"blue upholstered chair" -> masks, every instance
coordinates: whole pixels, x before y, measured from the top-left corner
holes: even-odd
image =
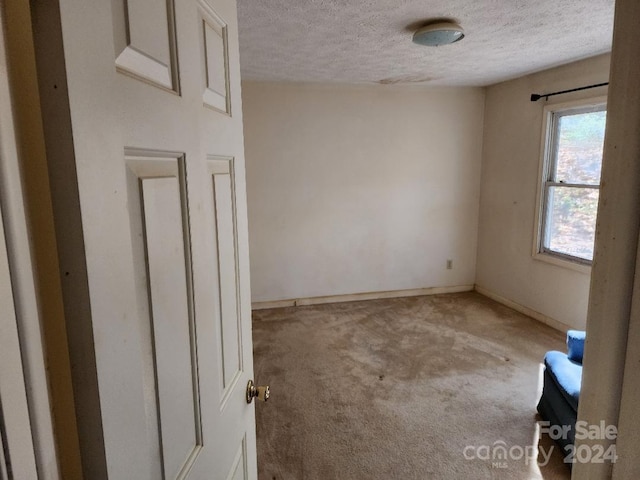
[[[573,444],[575,440],[575,429],[581,384],[583,355],[584,349],[585,331],[570,330],[567,334],[567,354],[557,351],[548,351],[544,358],[545,369],[542,395],[538,404],[537,409],[542,418],[552,425],[568,427],[566,438],[559,438],[555,440],[566,452],[568,445]]]

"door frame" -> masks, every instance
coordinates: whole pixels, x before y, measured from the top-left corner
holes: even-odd
[[[637,404],[637,397],[640,390],[640,371],[637,366],[640,354],[640,254],[638,250],[640,229],[640,145],[638,137],[640,126],[640,97],[637,86],[640,81],[640,66],[635,60],[640,50],[640,32],[637,28],[637,20],[640,10],[637,0],[616,0],[607,112],[607,119],[600,199],[598,210],[595,251],[592,273],[587,321],[587,335],[578,419],[591,426],[601,424],[618,426],[617,438],[577,439],[575,448],[588,451],[597,446],[605,451],[614,444],[619,457],[615,463],[575,463],[571,478],[583,480],[637,478],[640,473],[636,453],[640,445],[638,434],[640,427]]]
[[[3,282],[9,276],[9,282],[2,285],[3,292],[12,297],[13,302],[3,302],[1,323],[3,350],[0,365],[0,416],[5,420],[0,423],[2,431],[1,439],[4,449],[1,468],[6,470],[8,464],[14,478],[60,479],[60,475],[54,431],[41,319],[36,282],[36,271],[32,257],[31,238],[21,172],[23,153],[18,137],[20,126],[16,90],[12,88],[12,76],[19,68],[13,68],[18,57],[27,62],[22,47],[18,50],[13,48],[18,40],[13,34],[17,30],[8,20],[24,20],[24,13],[28,12],[28,2],[19,3],[9,1],[0,3],[0,234],[4,235],[0,255],[7,257],[3,268]]]

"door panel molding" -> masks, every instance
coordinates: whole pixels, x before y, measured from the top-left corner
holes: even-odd
[[[158,3],[151,0],[128,1],[124,0],[112,0],[114,43],[116,58],[115,63],[118,71],[168,90],[179,93],[179,82],[175,27],[174,0],[167,0],[165,8],[157,8]]]
[[[221,410],[225,410],[225,405],[244,369],[242,352],[243,348],[240,302],[240,274],[238,256],[238,241],[234,162],[233,157],[207,155],[207,166],[211,179],[211,186],[213,202],[213,221],[215,230],[214,247],[216,254],[218,292],[217,297],[219,362],[221,374]],[[233,303],[229,303],[232,297]]]
[[[199,0],[198,5],[201,18],[201,34],[203,58],[203,78],[204,90],[202,94],[204,105],[208,107],[231,116],[231,103],[229,73],[228,29],[226,23],[205,0]]]
[[[241,444],[235,457],[230,470],[226,478],[228,480],[248,480],[247,467],[247,462],[246,458],[247,450],[246,436],[244,436],[241,441]]]
[[[132,237],[140,298],[147,298],[148,305],[141,306],[140,327],[141,348],[145,353],[143,361],[143,378],[149,439],[158,450],[163,478],[182,478],[191,468],[202,448],[203,443],[198,374],[197,337],[194,307],[191,251],[189,227],[187,183],[184,154],[151,150],[125,148],[125,161],[128,171],[129,208],[131,217]]]

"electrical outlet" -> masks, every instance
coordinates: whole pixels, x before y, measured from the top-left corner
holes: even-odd
[[[449,271],[450,270],[453,268],[453,260],[449,259],[446,262],[446,267]]]

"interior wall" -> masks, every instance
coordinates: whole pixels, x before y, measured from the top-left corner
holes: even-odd
[[[491,86],[486,90],[485,120],[478,243],[477,277],[476,283],[481,291],[497,298],[505,299],[568,327],[584,329],[586,324],[590,277],[590,270],[580,271],[544,262],[533,257],[534,234],[543,121],[543,107],[548,104],[606,95],[606,87],[588,90],[531,102],[530,94],[558,91],[608,81],[610,58],[607,54]]]
[[[381,86],[342,86],[256,83],[243,83],[252,296],[254,302],[361,293],[441,287],[473,286],[475,278],[476,251],[484,102],[483,88],[443,88],[435,89]],[[447,270],[447,259],[453,260],[453,269]]]

